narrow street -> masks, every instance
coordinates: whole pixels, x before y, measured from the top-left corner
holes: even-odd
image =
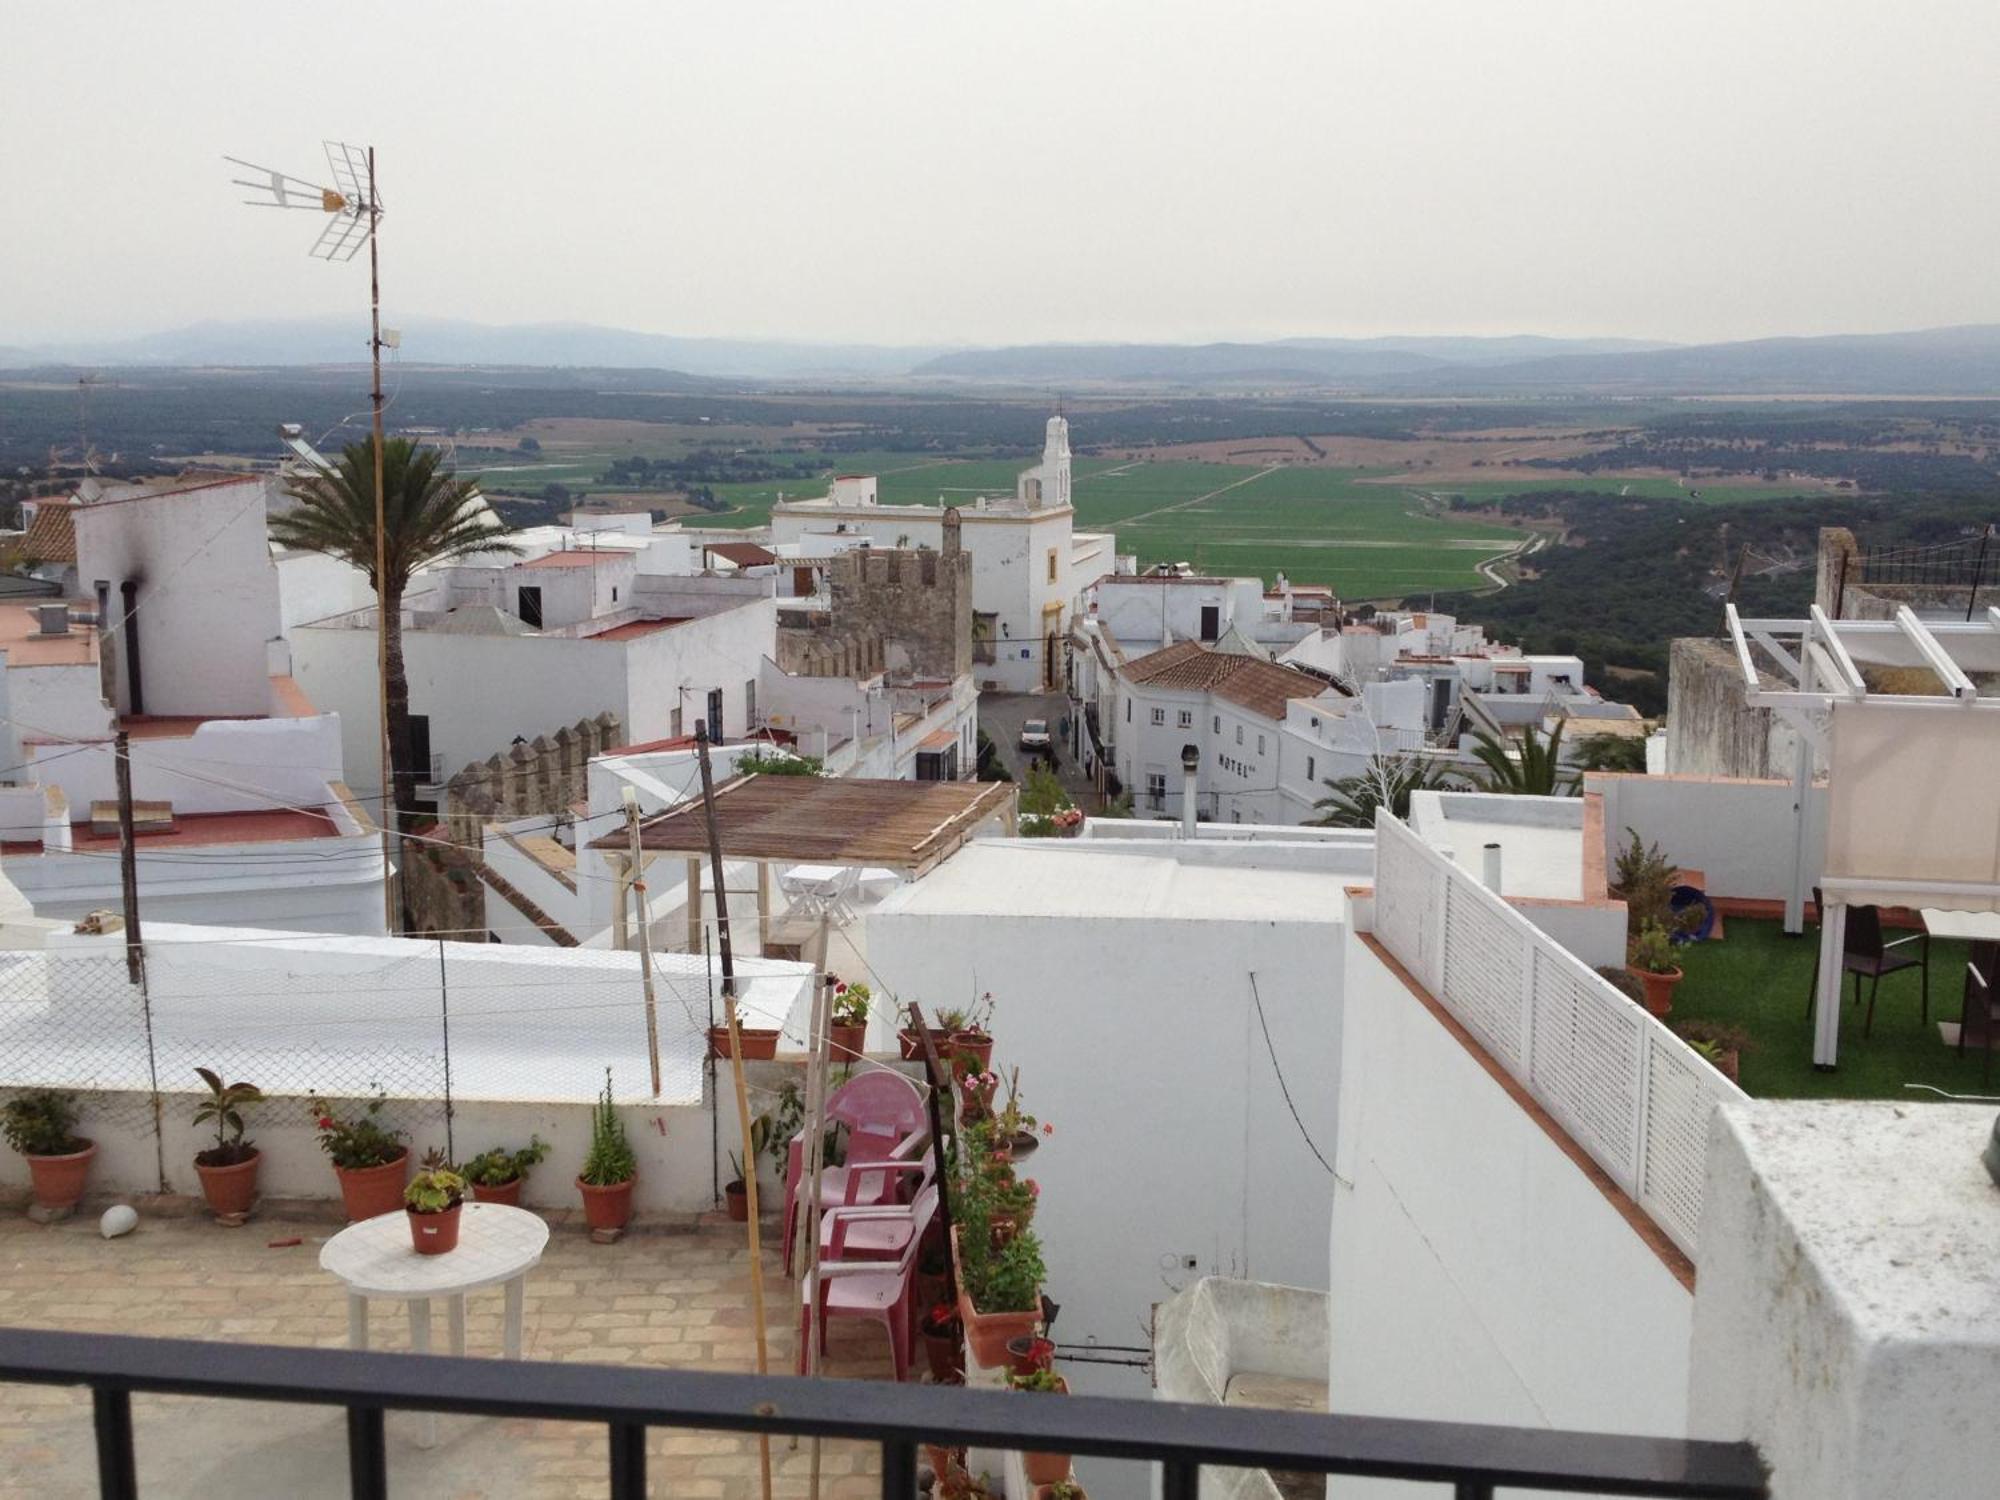
[[[1017,784],[1024,782],[1030,756],[1019,749],[1018,741],[1022,726],[1028,718],[1044,718],[1049,723],[1056,773],[1079,807],[1095,812],[1099,803],[1087,777],[1067,752],[1060,727],[1070,708],[1064,693],[1024,694],[981,692],[977,719],[981,730],[992,740],[999,764],[1004,765]]]

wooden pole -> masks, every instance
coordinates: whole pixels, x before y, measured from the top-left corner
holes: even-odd
[[[386,931],[393,935],[401,929],[395,891],[395,833],[401,829],[400,790],[395,783],[388,701],[387,541],[384,466],[384,393],[382,388],[379,253],[380,213],[373,146],[367,150],[371,310],[371,386],[375,546],[374,566],[377,600],[378,709],[381,722],[380,755],[384,797],[382,812],[383,889]]]
[[[719,828],[716,816],[712,770],[705,723],[696,724],[696,739],[705,817],[718,913],[717,923],[723,981],[722,990],[730,1044],[731,1066],[745,1169],[748,1238],[757,1374],[768,1374],[768,1351],[764,1297],[760,1210],[741,1034],[736,1003],[733,955],[730,940]],[[770,1500],[773,1487],[769,1436],[759,1433],[761,1491],[763,1500]]]
[[[653,1098],[657,1099],[662,1091],[661,1066],[655,984],[650,948],[650,925],[642,837],[640,806],[634,789],[628,785],[623,788],[623,801],[628,824],[632,877],[628,883],[636,907],[637,945],[640,957]]]
[[[143,954],[136,861],[136,847],[128,736],[125,730],[118,730],[115,740],[115,781],[117,794],[122,896],[128,979],[135,986],[140,984]]]
[[[946,1158],[944,1124],[951,1081],[949,1070],[937,1054],[928,1023],[917,1001],[908,1003],[909,1020],[922,1042],[930,1088],[928,1103],[935,1180],[939,1184],[938,1209],[946,1243],[950,1244],[953,1228],[950,1185],[950,1165]],[[956,1259],[948,1254],[946,1262],[946,1294],[949,1301],[957,1302]]]

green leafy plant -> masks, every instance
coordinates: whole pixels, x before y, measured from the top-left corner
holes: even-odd
[[[1394,817],[1407,821],[1413,793],[1450,786],[1450,778],[1435,763],[1417,755],[1372,756],[1365,770],[1347,777],[1322,779],[1329,792],[1313,804],[1319,815],[1307,821],[1310,826],[1373,828],[1377,807],[1386,808]]]
[[[531,1135],[531,1142],[525,1147],[512,1150],[498,1147],[479,1153],[464,1164],[461,1172],[470,1183],[485,1187],[500,1187],[526,1177],[530,1170],[545,1160],[550,1151],[549,1145],[541,1141],[538,1135]]]
[[[383,1165],[401,1157],[406,1151],[404,1131],[383,1127],[378,1118],[386,1103],[386,1092],[379,1087],[358,1118],[344,1119],[334,1113],[331,1105],[316,1094],[310,1097],[309,1104],[318,1133],[318,1143],[336,1167],[351,1170]]]
[[[1560,755],[1564,724],[1560,720],[1544,739],[1532,724],[1523,726],[1518,751],[1506,741],[1485,730],[1474,733],[1473,754],[1486,770],[1477,780],[1481,790],[1494,794],[1556,796],[1573,795],[1577,788],[1577,776],[1562,765]]]
[[[52,1156],[71,1155],[86,1149],[86,1144],[75,1135],[77,1116],[74,1095],[51,1090],[39,1090],[23,1094],[9,1101],[0,1113],[0,1130],[10,1147],[23,1156]]]
[[[738,775],[768,775],[806,777],[818,777],[824,774],[823,760],[817,757],[799,755],[780,750],[768,751],[753,751],[738,758],[733,767]]]
[[[207,1068],[194,1069],[210,1090],[210,1097],[198,1106],[192,1121],[197,1126],[213,1123],[217,1134],[216,1145],[199,1153],[196,1159],[198,1164],[211,1167],[239,1165],[255,1154],[254,1142],[246,1140],[244,1111],[248,1106],[263,1102],[264,1096],[256,1085],[245,1082],[225,1084],[220,1074]]]
[[[864,1025],[871,1011],[872,990],[864,983],[837,985],[832,1008],[833,1023],[837,1025]]]
[[[1646,973],[1665,974],[1676,970],[1671,942],[1666,929],[1656,923],[1648,923],[1630,944],[1628,962],[1633,969]]]
[[[462,1202],[467,1183],[464,1177],[446,1166],[418,1172],[406,1186],[404,1196],[406,1207],[416,1213],[441,1213]]]
[[[1032,1230],[1020,1230],[1003,1246],[992,1252],[985,1270],[983,1285],[974,1296],[974,1306],[982,1313],[1032,1311],[1039,1307],[1041,1290],[1046,1274],[1038,1239]]]
[[[1675,1029],[1682,1039],[1705,1056],[1716,1057],[1731,1051],[1741,1054],[1755,1051],[1757,1045],[1750,1033],[1740,1026],[1719,1020],[1698,1018],[1682,1022]]]
[[[1008,1385],[1011,1390],[1030,1392],[1068,1394],[1065,1379],[1052,1369],[1038,1369],[1026,1374],[1012,1373],[1008,1376]]]
[[[610,1071],[607,1067],[605,1084],[593,1113],[591,1143],[580,1176],[586,1184],[599,1187],[617,1185],[636,1178],[636,1161],[623,1124],[614,1107]]]
[[[1642,1005],[1645,1000],[1645,990],[1643,984],[1629,969],[1601,966],[1595,970],[1598,975],[1627,998]]]
[[[1064,1479],[1056,1482],[1048,1487],[1049,1500],[1088,1500],[1085,1490],[1072,1479]]]
[[[1614,864],[1611,892],[1626,903],[1628,915],[1628,936],[1635,939],[1647,925],[1655,925],[1670,931],[1674,920],[1671,913],[1671,899],[1677,868],[1656,843],[1646,844],[1636,830],[1628,827],[1629,842],[1619,851]]]

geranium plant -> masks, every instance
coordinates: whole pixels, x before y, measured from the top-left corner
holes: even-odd
[[[332,1105],[316,1094],[308,1100],[318,1135],[318,1144],[337,1168],[352,1170],[380,1166],[399,1159],[406,1151],[404,1132],[383,1125],[378,1118],[386,1104],[386,1091],[379,1088],[358,1117],[344,1118],[335,1113]]]
[[[872,994],[871,988],[862,982],[851,984],[839,983],[835,988],[832,1010],[833,1025],[848,1026],[864,1025],[870,1013]]]

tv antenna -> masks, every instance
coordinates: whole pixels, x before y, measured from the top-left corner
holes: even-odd
[[[91,445],[88,434],[89,408],[89,395],[94,387],[105,383],[103,375],[92,372],[80,376],[77,380],[79,412],[79,446],[82,463],[87,475],[95,476],[98,472],[98,455]]]
[[[248,205],[313,212],[325,215],[328,221],[307,254],[329,262],[349,262],[365,243],[369,251],[371,326],[370,340],[375,553],[374,575],[377,597],[378,712],[381,726],[380,761],[384,797],[382,822],[384,897],[387,929],[392,933],[400,929],[394,894],[391,830],[403,827],[402,805],[415,788],[398,786],[391,749],[387,685],[388,627],[384,592],[387,570],[384,483],[384,397],[381,375],[381,351],[385,347],[380,318],[379,226],[384,213],[376,177],[374,148],[324,141],[331,187],[227,155],[224,160],[259,176],[231,181],[260,195],[243,201]]]

